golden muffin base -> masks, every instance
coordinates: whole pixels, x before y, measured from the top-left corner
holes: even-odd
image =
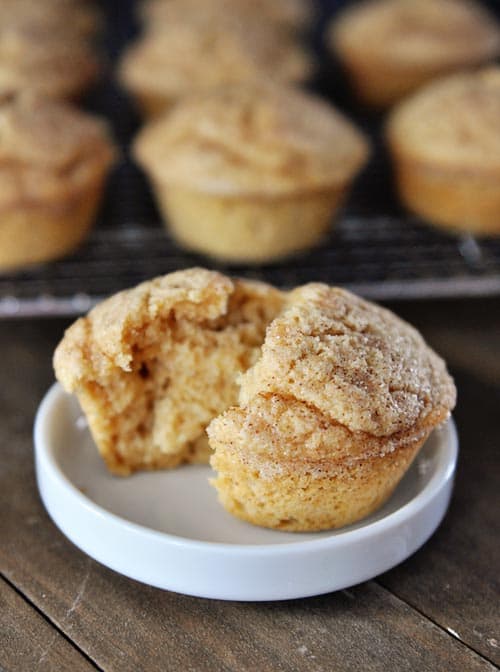
[[[243,520],[263,527],[300,532],[339,528],[360,520],[374,512],[386,502],[418,453],[423,440],[392,453],[361,460],[357,463],[336,465],[334,469],[322,476],[313,476],[309,473],[294,473],[292,469],[271,478],[262,477],[258,470],[245,464],[243,460],[235,461],[234,457],[218,452],[211,459],[212,466],[220,473],[212,482],[218,493],[218,499],[228,512]]]
[[[172,185],[168,188],[157,187],[158,200],[164,213],[166,227],[180,244],[189,249],[226,261],[252,263],[269,262],[312,247],[317,244],[330,226],[332,218],[343,201],[344,189],[332,189],[327,191],[271,197],[227,196],[198,192]]]
[[[261,394],[251,399],[248,404],[232,408],[213,420],[207,429],[210,445],[214,451],[210,461],[217,474],[211,482],[218,492],[219,502],[232,514],[255,525],[292,531],[316,531],[346,526],[376,511],[391,495],[435,425],[442,421],[444,412],[433,413],[410,429],[385,437],[378,437],[367,432],[355,431],[329,418],[313,406],[285,396]]]
[[[398,191],[403,202],[409,209],[434,225],[458,232],[464,232],[479,235],[500,235],[500,172],[478,168],[473,171],[439,168],[432,165],[407,159],[400,155],[395,155],[395,174]]]
[[[14,270],[33,264],[54,260],[72,252],[86,237],[93,226],[96,213],[100,203],[103,189],[103,177],[77,193],[66,196],[63,200],[48,202],[25,201],[10,207],[0,208],[0,271]]]

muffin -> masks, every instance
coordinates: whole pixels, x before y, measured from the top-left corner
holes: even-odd
[[[268,285],[246,281],[233,281],[217,273],[201,269],[189,269],[158,278],[113,296],[100,304],[68,329],[54,356],[55,374],[66,390],[76,394],[85,413],[95,442],[109,469],[116,474],[126,475],[136,470],[173,467],[184,462],[207,462],[209,453],[205,428],[212,418],[238,400],[236,377],[256,361],[267,325],[281,308],[285,295]]]
[[[119,68],[119,78],[124,87],[130,92],[145,116],[152,117],[170,110],[175,103],[189,95],[226,85],[249,82],[266,77],[278,82],[302,83],[311,76],[314,66],[311,55],[295,40],[285,33],[250,20],[244,22],[232,15],[228,15],[223,19],[201,13],[199,19],[178,17],[178,20],[167,23],[158,30],[146,32],[126,50]]]
[[[148,0],[144,0],[140,7],[140,15],[147,28],[155,29],[158,25],[162,26],[180,13],[196,14],[209,12],[219,17],[231,14],[238,16],[242,19],[258,20],[263,23],[275,25],[279,28],[299,32],[309,29],[314,19],[314,6],[307,0]]]
[[[394,110],[387,125],[387,139],[393,159],[397,187],[402,200],[406,206],[432,224],[458,232],[465,232],[480,235],[500,235],[500,66],[494,66],[477,71],[453,75],[428,85]]]
[[[236,517],[261,526],[292,531],[312,531],[340,527],[354,522],[372,513],[386,501],[410,465],[433,428],[446,420],[455,402],[455,388],[442,360],[427,346],[417,331],[387,310],[361,299],[346,291],[321,284],[310,284],[292,291],[284,310],[269,326],[259,360],[240,379],[240,403],[212,421],[207,430],[213,453],[211,464],[218,473],[213,482],[223,506]]]
[[[87,40],[77,36],[72,32],[55,32],[50,25],[38,25],[34,23],[10,23],[6,22],[3,26],[0,22],[0,93],[21,93],[25,91],[31,91],[44,96],[61,99],[76,100],[83,94],[96,79],[99,71],[98,61],[94,49]]]
[[[134,150],[136,159],[151,178],[169,230],[180,245],[225,261],[253,263],[267,262],[307,248],[317,243],[330,224],[333,213],[338,209],[354,177],[366,162],[369,151],[367,140],[342,115],[324,102],[309,94],[261,82],[252,85],[228,87],[191,98],[178,106],[170,115],[145,127],[136,140]]]
[[[92,2],[73,0],[44,0],[39,2],[32,0],[3,0],[0,4],[0,28],[19,26],[50,29],[56,33],[64,33],[82,37],[93,37],[101,26],[101,17],[99,12]]]
[[[330,47],[344,66],[361,101],[371,106],[382,108],[389,106],[431,79],[471,66],[477,66],[498,57],[500,53],[500,29],[495,18],[480,5],[471,0],[366,0],[348,8],[335,17],[328,31],[327,40]]]
[[[64,103],[39,98],[29,93],[15,97],[7,97],[0,101],[0,270],[8,270],[23,267],[29,264],[57,258],[73,250],[85,236],[91,225],[100,200],[106,175],[114,159],[115,153],[106,128],[103,122]]]

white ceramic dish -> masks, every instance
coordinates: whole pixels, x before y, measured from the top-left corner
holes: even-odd
[[[458,449],[455,427],[451,420],[431,436],[389,502],[375,514],[355,525],[336,531],[302,534],[274,531],[256,527],[233,518],[218,504],[215,491],[208,483],[209,467],[189,466],[170,471],[137,474],[125,479],[111,476],[106,470],[95,448],[76,400],[56,384],[50,389],[39,408],[35,424],[36,471],[41,497],[51,517],[64,534],[83,551],[110,568],[134,579],[160,588],[202,597],[236,600],[272,600],[305,597],[345,588],[373,577],[401,562],[418,549],[433,533],[441,521],[449,503]]]

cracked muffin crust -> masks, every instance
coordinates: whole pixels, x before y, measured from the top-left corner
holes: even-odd
[[[115,157],[115,151],[105,124],[98,119],[60,102],[43,99],[28,93],[24,95],[4,97],[0,104],[0,269],[14,268],[54,258],[71,250],[83,239],[92,223],[100,198],[105,178]]]
[[[395,108],[388,121],[386,135],[394,162],[396,179],[401,198],[410,209],[434,224],[457,231],[464,231],[482,235],[500,235],[500,95],[500,66],[491,66],[484,69],[456,74],[428,85]]]
[[[261,82],[253,85],[229,87],[194,97],[182,103],[167,117],[147,126],[137,137],[134,149],[137,160],[151,177],[168,226],[181,244],[194,250],[232,261],[258,262],[277,258],[314,245],[330,225],[332,216],[340,205],[349,186],[368,159],[369,143],[349,120],[329,105],[313,96],[288,87],[274,86]]]
[[[495,17],[474,0],[365,0],[349,7],[333,20],[328,33],[328,45],[341,61],[352,81],[353,87],[361,100],[374,107],[387,107],[432,79],[470,67],[478,66],[494,59],[500,54],[500,28]]]
[[[124,475],[136,470],[173,467],[184,462],[208,461],[209,451],[204,429],[212,418],[237,401],[238,393],[236,377],[255,362],[268,324],[280,310],[284,300],[283,293],[263,283],[232,280],[218,273],[200,269],[190,269],[169,274],[113,296],[99,305],[69,328],[54,355],[55,374],[66,390],[76,394],[87,417],[94,440],[109,469],[115,473]]]
[[[268,527],[299,531],[327,529],[352,523],[377,509],[390,495],[434,427],[446,420],[455,402],[455,388],[443,362],[425,343],[417,331],[388,311],[342,290],[319,284],[310,284],[290,292],[285,308],[269,326],[259,359],[240,379],[240,403],[212,421],[207,430],[214,453],[210,461],[217,473],[214,483],[223,506],[233,514],[250,522]]]

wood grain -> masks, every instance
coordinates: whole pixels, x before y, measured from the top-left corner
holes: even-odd
[[[13,589],[0,578],[0,669],[6,672],[46,671],[69,672],[87,672],[98,669],[93,665],[69,642]]]
[[[310,599],[272,603],[235,603],[197,599],[158,590],[133,582],[95,563],[64,538],[49,520],[38,498],[33,467],[31,429],[34,413],[40,399],[52,381],[51,354],[67,322],[50,321],[0,323],[0,346],[4,361],[0,370],[0,444],[2,452],[0,467],[0,572],[103,670],[201,670],[261,670],[398,670],[493,670],[494,666],[468,647],[495,661],[494,611],[496,605],[494,564],[495,542],[491,532],[497,530],[493,516],[496,498],[493,449],[498,445],[499,433],[494,411],[499,406],[493,394],[499,389],[468,375],[459,375],[461,405],[458,412],[463,454],[454,500],[447,519],[435,536],[419,553],[381,579],[383,585],[371,582],[346,591]],[[9,619],[16,623],[16,608],[8,605]]]
[[[455,491],[449,512],[438,533],[410,561],[378,579],[384,586],[440,624],[496,664],[500,664],[500,617],[499,606],[500,528],[498,491],[500,480],[500,462],[498,458],[500,388],[477,383],[471,376],[457,373],[456,380],[460,396],[455,415],[461,444]]]

